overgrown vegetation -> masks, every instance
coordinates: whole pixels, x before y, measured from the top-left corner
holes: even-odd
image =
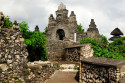
[[[4,17],[4,20],[3,18],[4,23],[3,27],[8,28],[8,27],[12,27],[13,25],[13,23],[11,22],[9,17]]]
[[[29,73],[28,69],[23,69],[23,74],[26,75],[24,76],[29,75]]]
[[[79,31],[81,32],[79,33],[84,33],[84,29],[82,29],[82,25],[80,24],[81,25],[77,25],[78,32]]]
[[[75,70],[79,70],[79,67],[74,67],[73,69]]]
[[[48,26],[44,29],[44,33],[46,33],[48,30]]]
[[[101,41],[95,40],[97,39],[89,38],[90,37],[82,39],[81,39],[80,43],[83,44],[87,43],[91,43],[91,45],[94,51],[94,56],[99,57],[103,57],[117,59],[125,60],[124,56],[125,58],[125,44],[124,40],[125,42],[125,37],[122,37],[113,41],[114,42],[109,43],[106,37],[102,35],[101,34],[101,39],[102,37]]]
[[[46,36],[41,32],[31,31],[30,32],[28,24],[24,21],[20,23],[19,24],[20,28],[22,33],[23,33],[23,38],[26,40],[24,42],[27,46],[28,51],[29,55],[28,57],[29,61],[40,60],[44,61],[48,59],[47,57],[47,53],[46,50],[45,45],[47,41],[47,40]]]

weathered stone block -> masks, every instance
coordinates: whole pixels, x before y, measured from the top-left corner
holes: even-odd
[[[125,64],[125,61],[121,60],[110,59],[108,58],[94,57],[90,57],[92,58],[87,58],[82,60],[81,63],[80,70],[80,74],[79,78],[80,77],[79,79],[81,80],[81,83],[84,83],[84,81],[89,82],[105,83],[119,83],[121,78],[125,76],[124,74],[121,74],[125,72],[124,68]]]

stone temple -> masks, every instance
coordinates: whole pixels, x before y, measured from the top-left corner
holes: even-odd
[[[55,40],[63,40],[68,39],[73,40],[74,38],[74,33],[79,34],[80,34],[77,28],[76,14],[75,16],[74,12],[73,10],[68,18],[68,10],[67,10],[65,5],[62,3],[59,5],[57,12],[56,10],[56,17],[55,19],[51,13],[51,16],[50,14],[48,27],[47,36],[50,41],[50,39]],[[77,39],[78,41],[78,36]]]
[[[56,13],[56,17],[55,17],[51,14],[49,18],[48,29],[46,33],[48,40],[47,45],[48,57],[50,54],[51,58],[54,54],[55,57],[56,55],[60,56],[60,55],[62,56],[64,52],[65,47],[68,46],[75,44],[80,41],[80,39],[87,37],[95,38],[99,40],[100,40],[99,32],[98,29],[95,24],[94,19],[91,19],[91,21],[88,29],[87,32],[81,33],[80,32],[77,27],[77,23],[76,16],[74,12],[75,11],[71,11],[70,16],[68,16],[68,10],[67,10],[65,5],[62,3],[58,6],[58,10],[54,13]]]

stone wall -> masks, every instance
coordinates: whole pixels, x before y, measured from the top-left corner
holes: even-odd
[[[66,49],[65,54],[65,56],[67,61],[70,61],[75,62],[73,61],[79,62],[81,59],[93,56],[93,52],[94,53],[92,48],[91,50],[91,44],[83,44],[79,45],[72,45],[68,47],[66,47],[65,51]]]
[[[25,68],[27,68],[26,62],[27,63],[26,57],[28,56],[28,51],[27,53],[26,45],[24,45],[24,40],[22,36],[22,34],[19,27],[17,22],[15,21],[13,25],[13,27],[3,27],[4,23],[3,19],[4,17],[4,16],[0,11],[1,16],[0,14],[1,18],[0,16],[0,23],[3,23],[1,24],[0,25],[0,66],[1,70],[0,77],[0,81],[12,82],[19,81],[19,80],[24,81],[23,70]]]
[[[26,83],[28,82],[31,83],[42,83],[52,75],[55,71],[55,69],[56,71],[59,66],[58,63],[54,62],[50,62],[48,61],[44,62],[38,61],[34,61],[36,62],[29,62],[28,64],[29,72],[28,70],[29,74],[27,78]]]
[[[48,58],[51,59],[58,60],[62,60],[64,57],[65,51],[65,47],[72,45],[75,45],[77,43],[69,41],[65,41],[57,40],[59,41],[53,40],[49,40],[46,45],[46,47],[48,54]]]
[[[2,82],[5,83],[41,83],[51,76],[58,67],[58,65],[57,63],[49,62],[38,62],[28,63],[28,66],[27,63],[27,59],[26,59],[28,55],[27,48],[26,50],[26,45],[24,43],[24,39],[21,32],[17,22],[16,21],[14,22],[12,27],[4,27],[5,24],[3,20],[4,18],[4,16],[2,12],[0,12],[0,83]]]
[[[89,57],[91,58],[84,59],[81,61],[80,68],[80,79],[79,77],[80,83],[116,83],[120,82],[120,79],[125,76],[125,61],[112,59],[107,58],[95,57]]]

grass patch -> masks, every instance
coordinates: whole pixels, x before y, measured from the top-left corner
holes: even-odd
[[[75,70],[79,70],[79,67],[74,67],[73,69]]]

